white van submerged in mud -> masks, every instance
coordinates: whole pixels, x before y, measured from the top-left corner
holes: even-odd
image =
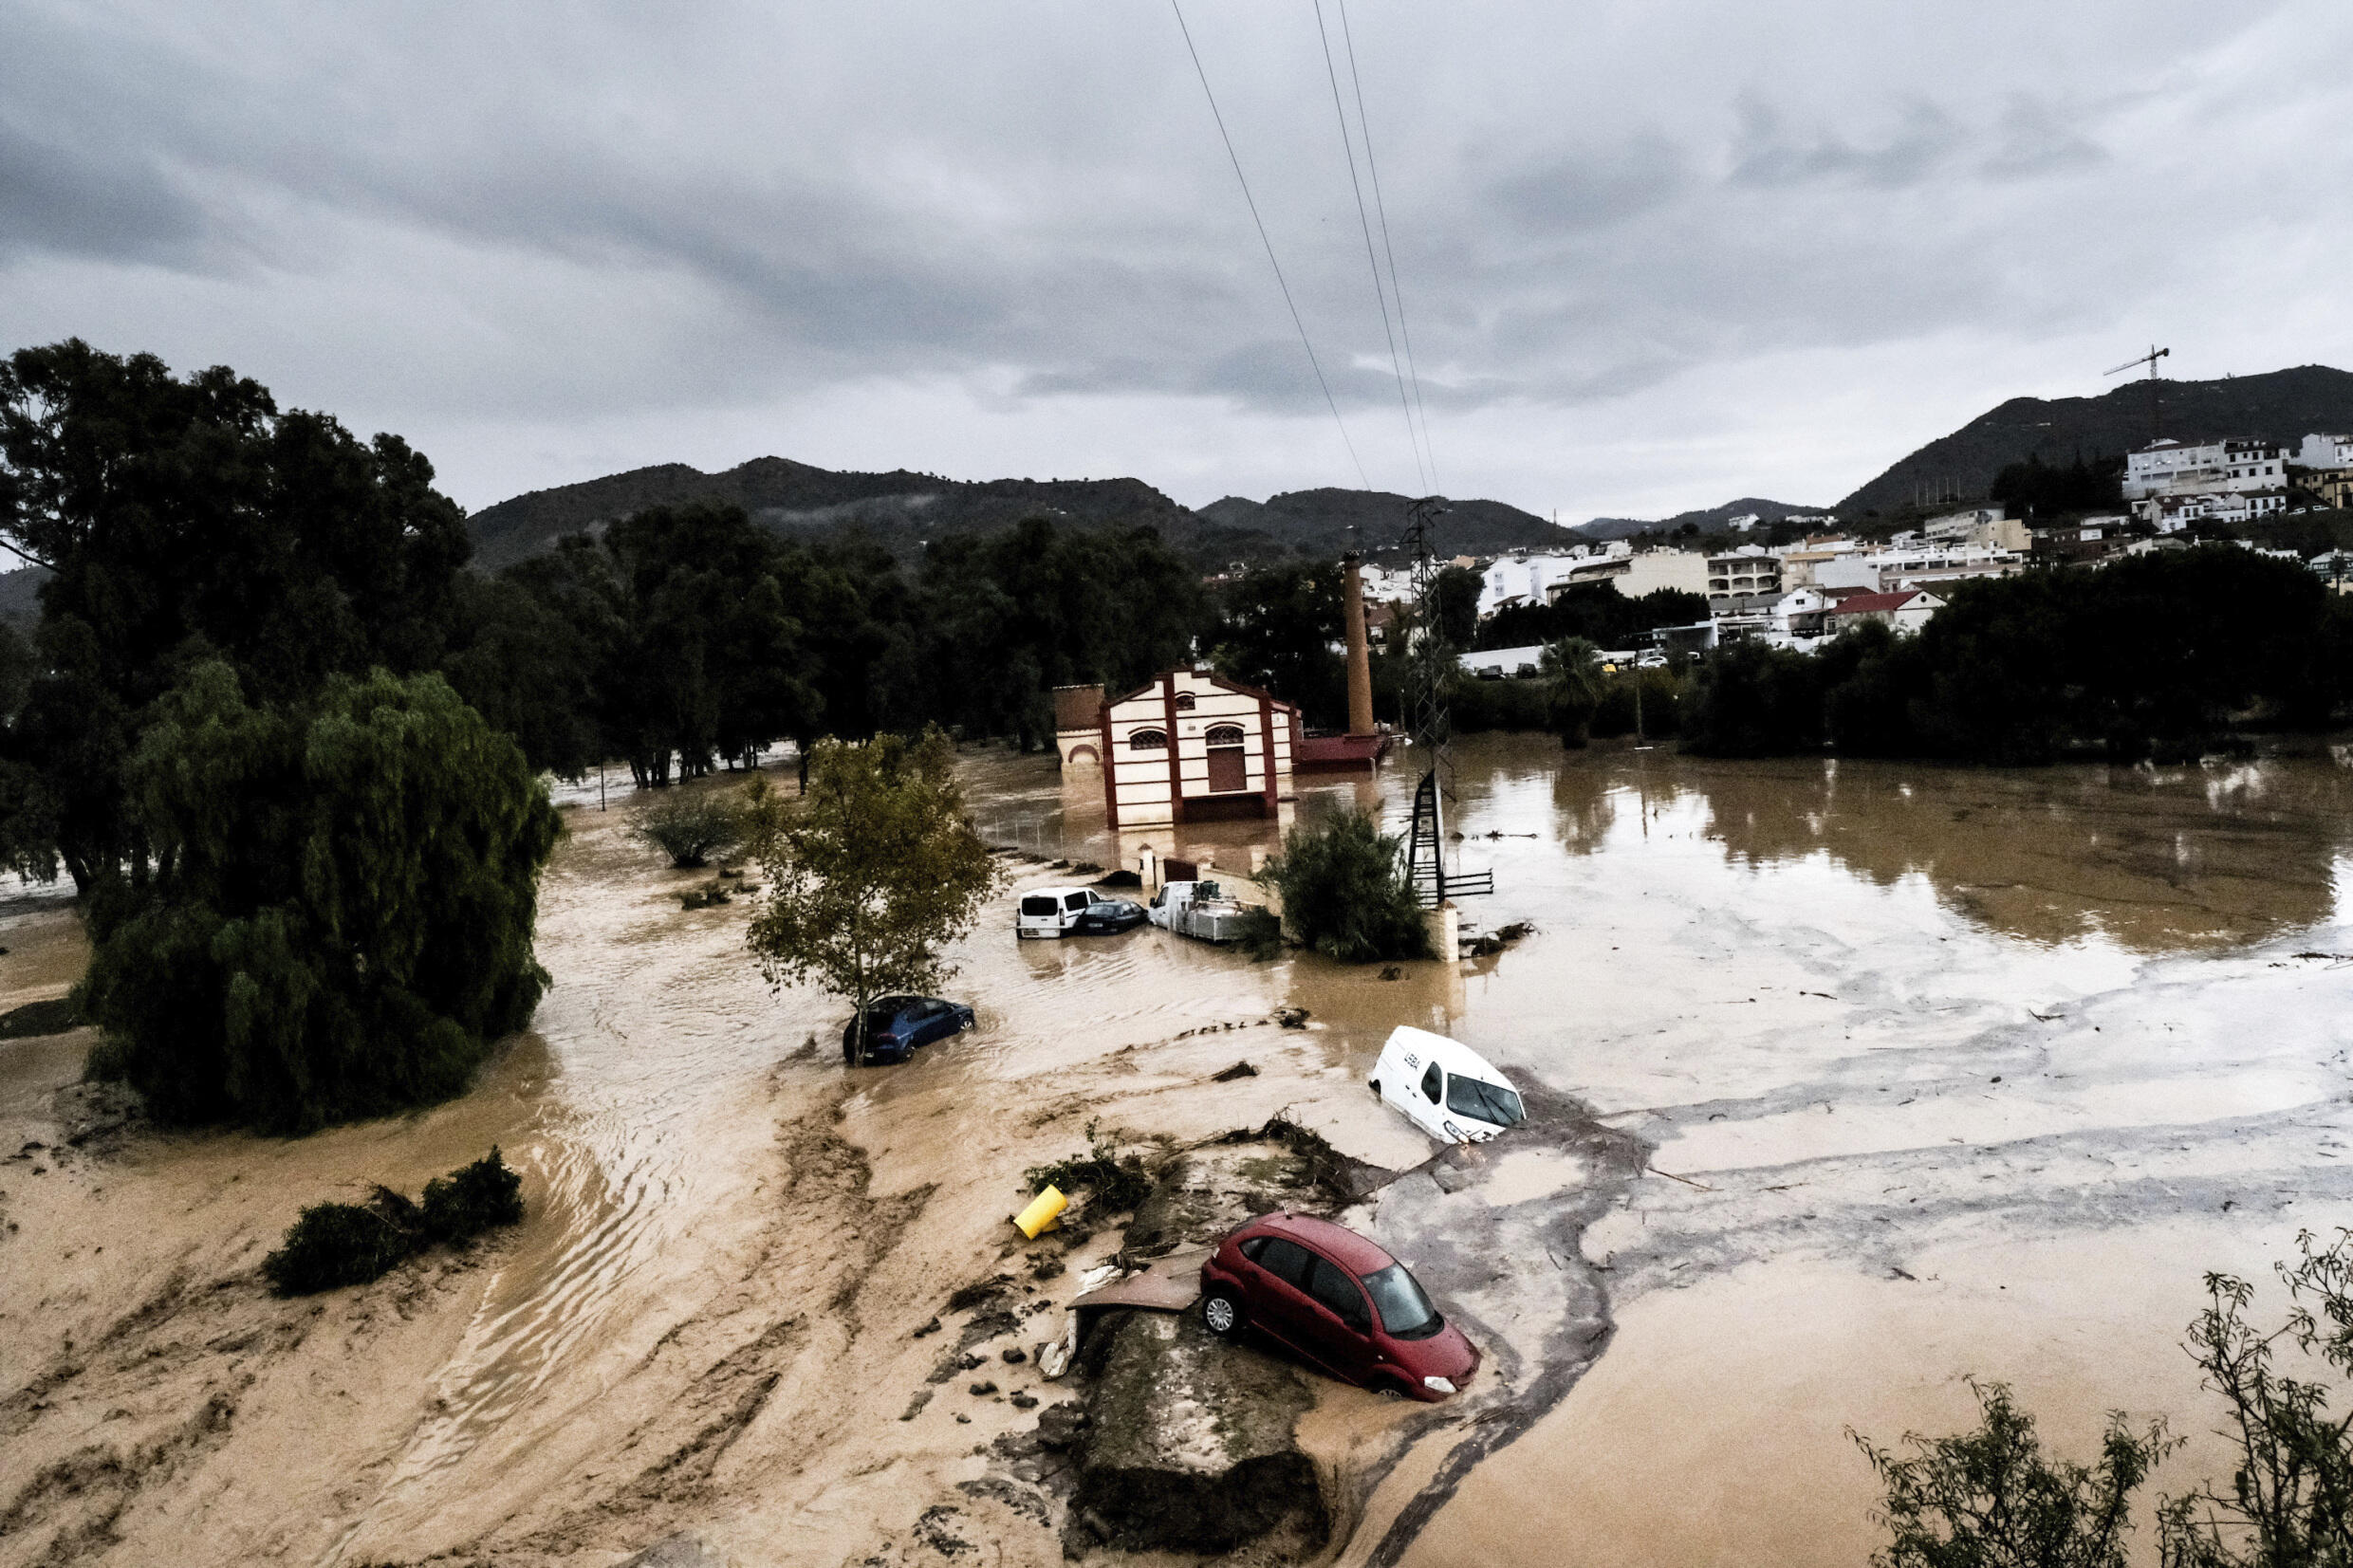
[[[1523,1102],[1503,1073],[1458,1041],[1410,1026],[1398,1026],[1391,1034],[1379,1060],[1371,1087],[1432,1137],[1455,1144],[1484,1141],[1526,1119]]]

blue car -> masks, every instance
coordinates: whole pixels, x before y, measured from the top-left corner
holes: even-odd
[[[874,1000],[866,1013],[865,1063],[871,1066],[905,1062],[917,1047],[973,1027],[976,1019],[973,1007],[936,998],[914,996],[891,996]],[[857,1065],[857,1022],[854,1018],[843,1030],[843,1061]]]

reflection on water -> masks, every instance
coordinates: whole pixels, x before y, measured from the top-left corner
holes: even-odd
[[[1455,743],[1450,821],[1465,836],[1453,854],[1467,866],[1498,865],[1512,855],[1508,839],[1549,839],[1569,856],[1639,853],[1677,843],[1705,842],[1734,864],[1762,871],[1819,857],[1877,887],[1922,876],[1948,907],[1990,930],[2045,945],[2100,936],[2141,953],[2239,946],[2329,918],[2353,877],[2353,769],[2339,757],[2232,760],[2164,768],[2083,765],[2007,771],[1847,759],[1712,760],[1617,747],[1568,753],[1543,736],[1484,735]],[[1143,842],[1238,864],[1251,847],[1275,844],[1273,824],[1232,821],[1123,834],[1105,828],[1097,775],[1059,779],[1048,762],[984,752],[967,762],[983,831],[1042,852],[1129,865]],[[1345,805],[1379,810],[1393,830],[1403,831],[1416,775],[1408,752],[1374,778],[1303,780],[1297,818],[1307,822]]]

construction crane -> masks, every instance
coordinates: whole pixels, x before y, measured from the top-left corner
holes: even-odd
[[[2151,416],[2152,443],[2160,438],[2159,418],[2159,390],[2157,361],[2170,355],[2170,348],[2153,345],[2147,353],[2103,372],[2103,377],[2112,377],[2144,364],[2148,366]]]

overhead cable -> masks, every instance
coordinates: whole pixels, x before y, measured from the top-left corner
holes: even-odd
[[[1343,37],[1358,108],[1360,131],[1364,147],[1366,163],[1375,194],[1375,205],[1389,271],[1390,292],[1396,303],[1399,332],[1403,341],[1406,373],[1412,382],[1415,410],[1419,416],[1422,447],[1427,451],[1427,470],[1433,490],[1438,488],[1437,465],[1415,360],[1399,280],[1376,161],[1344,0],[1336,0],[1343,24]]]
[[[1314,10],[1352,187],[1370,269],[1411,449],[1424,493],[1431,489],[1430,478],[1415,431],[1415,421],[1380,272],[1380,265],[1374,247],[1370,218],[1365,206],[1362,182],[1358,178],[1355,154],[1320,1],[1314,0]],[[1360,95],[1360,122],[1362,119],[1362,103]]]
[[[1276,255],[1206,75],[1206,71],[1184,19],[1178,0],[1170,0],[1171,4],[1246,202],[1317,379],[1363,489],[1372,489],[1346,428]]]

